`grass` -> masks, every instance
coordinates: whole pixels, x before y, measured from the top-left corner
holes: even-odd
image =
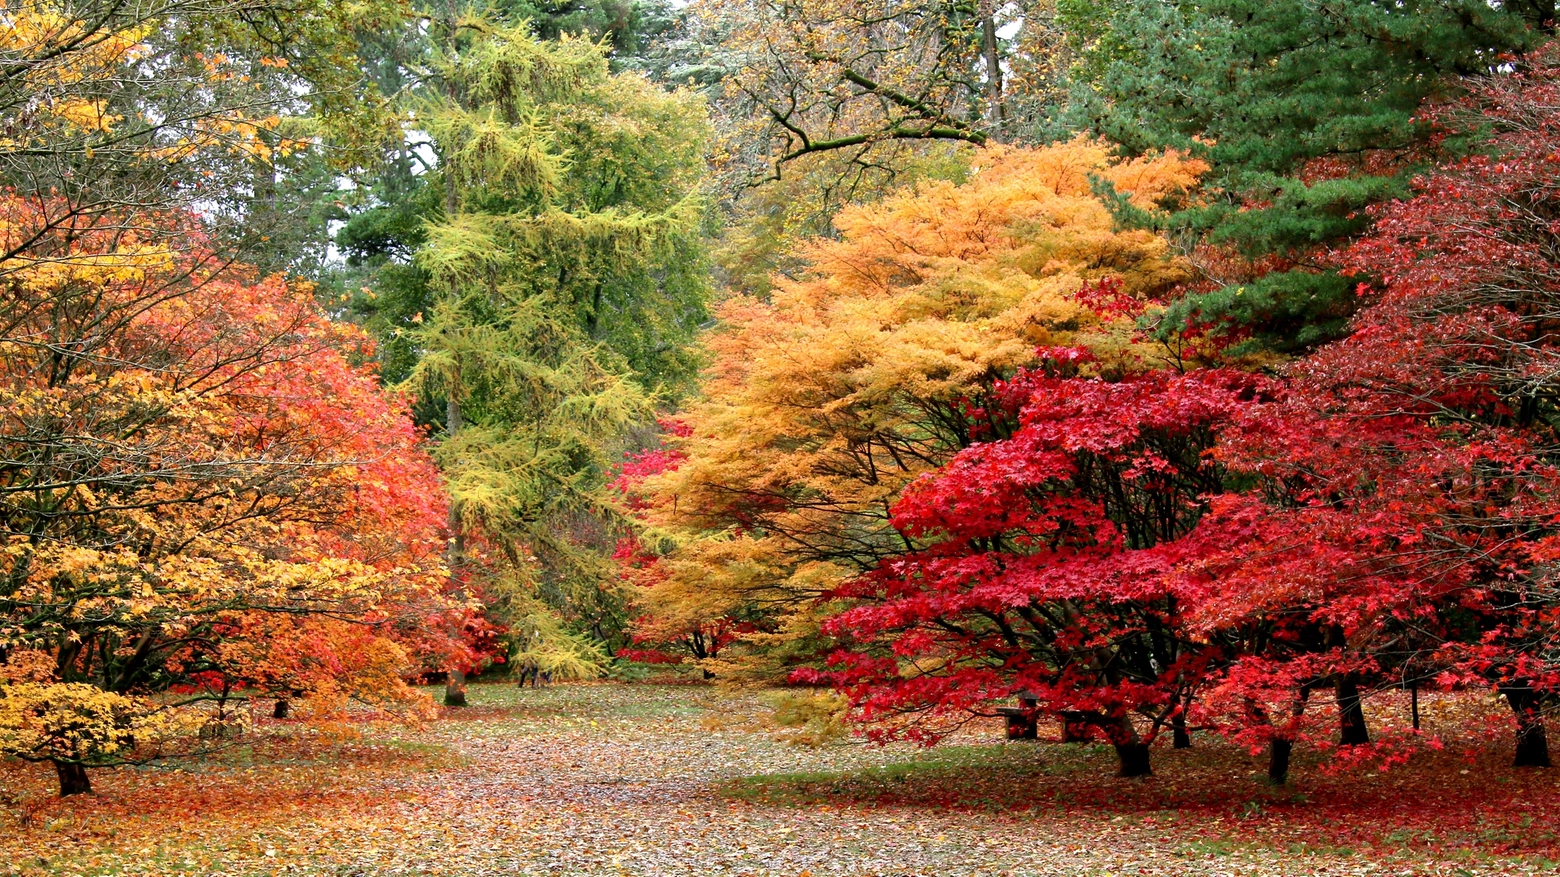
[[[1103,745],[999,744],[937,748],[885,765],[836,771],[760,774],[728,781],[724,792],[734,799],[773,807],[802,808],[826,805],[1003,814],[1169,831],[1179,855],[1197,858],[1266,855],[1349,860],[1365,857],[1412,866],[1451,863],[1483,867],[1503,863],[1548,869],[1560,847],[1560,828],[1551,815],[1560,809],[1560,788],[1552,771],[1510,768],[1506,739],[1489,735],[1483,701],[1469,698],[1463,705],[1440,703],[1447,749],[1418,748],[1390,770],[1369,759],[1338,763],[1317,751],[1297,751],[1290,784],[1276,788],[1266,782],[1264,757],[1229,745],[1205,733],[1191,750],[1154,749],[1154,776],[1135,780],[1116,779],[1114,753]],[[1381,733],[1396,733],[1390,714],[1377,724]]]
[[[944,807],[950,803],[970,809],[997,810],[1022,809],[1013,798],[987,793],[1015,785],[1031,784],[1041,778],[1070,772],[1082,765],[1040,758],[1035,747],[996,745],[947,746],[923,750],[902,761],[845,772],[800,772],[747,776],[726,783],[725,790],[732,797],[754,803],[794,807],[828,804],[846,805],[911,806],[935,797]]]

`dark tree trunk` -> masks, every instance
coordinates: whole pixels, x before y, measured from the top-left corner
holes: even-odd
[[[1501,692],[1506,698],[1515,715],[1517,724],[1514,767],[1551,767],[1546,730],[1540,710],[1542,697],[1526,685],[1502,688]]]
[[[1184,708],[1172,717],[1173,749],[1184,749],[1192,747],[1192,742],[1187,724],[1186,713]]]
[[[447,525],[450,535],[446,556],[453,592],[459,597],[464,597],[464,588],[459,574],[464,564],[464,538],[458,506],[453,500],[448,504]],[[453,439],[463,428],[461,363],[458,354],[448,379],[446,406],[446,440]],[[451,668],[448,673],[443,703],[447,707],[463,707],[467,706],[465,674],[463,670]],[[453,172],[445,175],[446,191],[446,213],[448,217],[454,217],[458,204]],[[449,0],[448,8],[450,32],[449,38],[453,47],[456,8],[453,0]],[[455,86],[452,78],[448,84],[453,97]],[[451,630],[457,640],[461,631]]]
[[[288,719],[290,712],[290,701],[286,698],[278,698],[273,709],[273,719]]]
[[[1287,781],[1293,744],[1291,740],[1276,736],[1270,740],[1270,761],[1268,771],[1269,782],[1274,785],[1284,785]]]
[[[82,765],[75,763],[55,761],[55,765],[60,785],[60,796],[67,796],[92,792],[89,776]]]
[[[999,49],[997,29],[994,18],[994,3],[989,0],[982,0],[978,9],[981,19],[982,41],[981,52],[985,64],[987,81],[986,85],[987,119],[995,135],[992,139],[999,143],[1006,139],[1001,136],[1007,117],[1004,95],[1004,74]]]
[[[112,685],[109,690],[121,693],[128,692],[135,684],[139,676],[145,668],[151,655],[154,642],[154,636],[148,632],[140,637],[132,654],[121,666]],[[104,669],[105,677],[108,671],[106,665]]]
[[[1134,742],[1113,745],[1119,760],[1120,768],[1118,776],[1123,777],[1132,777],[1147,776],[1152,774],[1150,762],[1150,749],[1146,743],[1134,741]]]
[[[1370,736],[1363,711],[1357,678],[1352,674],[1344,674],[1336,681],[1336,694],[1340,717],[1340,746],[1361,745],[1370,743]]]
[[[446,707],[467,707],[465,673],[460,670],[449,670],[443,702]]]

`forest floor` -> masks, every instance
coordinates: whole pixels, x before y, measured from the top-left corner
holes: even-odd
[[[1117,780],[1108,747],[1002,742],[995,721],[974,723],[951,744],[928,750],[845,741],[810,747],[779,741],[764,694],[730,694],[703,686],[579,685],[533,690],[493,684],[471,686],[471,706],[415,729],[367,724],[349,737],[318,735],[299,723],[267,721],[242,741],[198,763],[94,771],[95,795],[54,798],[52,770],[0,762],[0,874],[45,875],[619,875],[1276,875],[1523,874],[1560,870],[1560,771],[1511,770],[1501,739],[1480,746],[1478,734],[1440,751],[1421,751],[1385,773],[1368,764],[1326,772],[1298,753],[1293,784],[1276,790],[1262,782],[1263,760],[1202,734],[1190,751],[1155,747],[1154,778]],[[1389,706],[1372,703],[1372,723],[1390,735]]]

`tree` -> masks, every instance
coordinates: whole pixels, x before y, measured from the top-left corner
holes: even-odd
[[[737,127],[730,132],[728,152],[749,172],[761,168],[777,178],[787,164],[806,156],[838,152],[859,168],[892,166],[897,146],[939,140],[976,144],[1010,141],[1025,121],[1014,117],[1026,104],[1009,91],[1008,81],[1016,69],[1029,81],[1046,65],[1027,56],[1048,43],[1033,36],[1050,28],[1047,3],[927,2],[920,0],[854,0],[847,2],[758,3],[708,3],[694,8],[697,18],[733,56],[723,64],[732,72],[725,79],[725,114]]]
[[[1424,621],[1411,602],[1391,602],[1397,582],[1363,584],[1372,574],[1362,560],[1384,549],[1370,529],[1345,515],[1300,519],[1273,512],[1286,501],[1282,490],[1296,486],[1292,480],[1269,481],[1279,470],[1269,464],[1254,470],[1233,450],[1250,436],[1281,434],[1297,424],[1298,398],[1288,387],[1267,404],[1246,409],[1223,429],[1213,453],[1225,466],[1229,484],[1245,489],[1208,498],[1210,510],[1184,541],[1183,559],[1168,573],[1176,587],[1203,595],[1187,622],[1196,637],[1219,644],[1224,660],[1211,668],[1199,714],[1204,722],[1244,746],[1268,746],[1270,783],[1285,784],[1294,746],[1311,741],[1323,748],[1369,744],[1360,686],[1380,679],[1392,667],[1419,672],[1417,632]],[[1316,717],[1317,691],[1332,689],[1338,718],[1330,725]]]
[[[265,214],[282,223],[273,198],[279,166],[287,157],[313,151],[319,139],[331,139],[331,169],[337,173],[367,161],[391,126],[378,94],[364,85],[351,58],[357,32],[393,18],[400,10],[393,1],[361,4],[216,2],[169,0],[128,5],[97,0],[66,0],[16,7],[0,49],[9,72],[0,83],[0,115],[7,131],[0,147],[0,180],[13,198],[27,198],[46,229],[65,228],[80,220],[130,216],[136,211],[201,209],[213,220],[220,216],[254,220],[247,243],[258,244],[276,230],[258,227]],[[27,249],[34,241],[18,238],[12,244]],[[255,255],[268,255],[276,248],[261,245]],[[16,253],[6,252],[0,270]]]
[[[838,235],[834,219],[844,208],[868,205],[897,191],[938,180],[959,183],[966,179],[972,158],[967,145],[942,144],[896,155],[892,162],[856,164],[829,152],[812,155],[791,162],[784,177],[749,188],[733,187],[735,193],[721,205],[725,219],[712,254],[717,282],[727,291],[762,300],[770,298],[776,276],[797,279],[806,274],[809,240]]]
[[[1459,148],[1418,114],[1423,101],[1449,96],[1462,76],[1490,69],[1536,47],[1555,16],[1552,2],[1486,3],[1481,0],[1330,4],[1235,0],[1126,4],[1073,0],[1060,4],[1063,24],[1080,52],[1072,113],[1074,124],[1123,144],[1127,151],[1186,149],[1210,162],[1209,198],[1166,224],[1206,277],[1160,322],[1160,332],[1198,331],[1225,334],[1248,351],[1302,352],[1344,334],[1355,305],[1350,284],[1326,259],[1325,252],[1366,231],[1366,207],[1403,195],[1415,170]]]
[[[529,22],[535,36],[544,41],[555,41],[565,36],[578,37],[608,43],[615,70],[627,66],[637,67],[656,40],[676,26],[677,12],[664,0],[500,0],[492,4],[492,10],[508,20]]]
[[[810,237],[833,235],[832,217],[843,208],[868,203],[930,178],[961,181],[973,146],[983,143],[1033,144],[1052,140],[1055,126],[1037,127],[1052,111],[1069,49],[1059,38],[1052,0],[1014,3],[962,2],[696,3],[647,61],[665,82],[706,85],[718,134],[713,154],[725,218],[716,257],[719,281],[742,293],[767,296],[769,274],[799,268],[798,245]]]
[[[473,20],[439,61],[446,92],[419,112],[439,154],[444,210],[423,227],[414,265],[426,276],[435,301],[413,337],[420,356],[407,381],[446,409],[437,457],[448,478],[452,503],[452,567],[463,566],[464,536],[480,537],[504,558],[507,572],[498,589],[524,589],[580,630],[606,641],[621,637],[622,608],[609,557],[621,519],[603,490],[612,461],[631,427],[650,419],[655,395],[685,393],[696,368],[689,342],[706,313],[699,188],[705,122],[697,99],[686,93],[665,93],[636,74],[611,74],[600,47],[582,40],[539,41],[520,30]],[[541,564],[534,578],[524,567]]]
[[[1139,302],[1163,296],[1187,275],[1167,255],[1163,241],[1145,232],[1115,230],[1107,208],[1091,193],[1091,175],[1111,179],[1146,210],[1193,185],[1200,166],[1177,155],[1115,163],[1102,144],[1080,141],[1042,150],[989,149],[976,154],[968,183],[931,182],[897,194],[876,205],[847,209],[837,217],[840,240],[815,240],[805,249],[809,269],[797,279],[777,277],[770,303],[734,298],[720,309],[724,325],[708,342],[713,357],[703,396],[681,415],[692,434],[676,444],[688,457],[677,470],[647,481],[650,520],[671,535],[677,546],[656,566],[667,578],[645,594],[653,617],[740,618],[754,624],[711,669],[773,678],[825,647],[818,626],[829,610],[817,598],[906,548],[887,514],[907,483],[946,461],[979,435],[991,383],[1032,362],[1036,345],[1090,343],[1107,361],[1156,353],[1131,344],[1129,319],[1103,317],[1079,300],[1108,279],[1115,296]]]
[[[1556,610],[1548,556],[1554,540],[1555,388],[1552,379],[1554,145],[1560,135],[1552,108],[1556,87],[1552,48],[1532,57],[1530,67],[1470,80],[1468,98],[1431,110],[1435,120],[1453,130],[1490,129],[1489,151],[1445,166],[1417,181],[1414,197],[1381,207],[1374,231],[1337,258],[1342,268],[1358,272],[1365,303],[1351,336],[1296,364],[1291,396],[1273,418],[1231,434],[1223,454],[1230,465],[1260,477],[1268,497],[1267,521],[1230,563],[1257,612],[1298,601],[1315,606],[1312,616],[1343,629],[1356,661],[1389,667],[1406,663],[1414,675],[1454,683],[1480,679],[1504,695],[1516,718],[1518,765],[1548,765],[1541,709],[1554,692],[1555,670],[1549,659]]]
[[[926,546],[882,561],[876,569],[841,586],[836,594],[858,604],[831,619],[826,628],[848,644],[829,659],[833,672],[806,677],[829,679],[846,691],[863,721],[916,713],[928,719],[979,712],[993,698],[1022,693],[1038,701],[1038,709],[1089,729],[1115,747],[1123,777],[1150,773],[1148,746],[1181,713],[1222,656],[1217,642],[1197,635],[1188,620],[1206,598],[1195,588],[1177,588],[1174,569],[1211,496],[1225,489],[1222,468],[1207,455],[1224,423],[1261,401],[1265,382],[1245,373],[1216,370],[1122,374],[1078,348],[1042,349],[1042,364],[994,387],[992,409],[1004,410],[1016,427],[969,446],[940,469],[915,481],[893,508],[893,523],[910,545]],[[939,730],[926,722],[893,725],[887,733],[935,739]]]
[[[715,661],[740,632],[754,632],[751,624],[734,614],[741,608],[684,595],[669,599],[665,589],[677,586],[667,574],[661,551],[670,546],[652,528],[620,538],[614,556],[621,578],[634,589],[631,606],[644,612],[631,623],[631,648],[619,650],[619,656],[648,663],[676,664]],[[676,470],[687,457],[681,450],[666,446],[666,441],[691,436],[691,429],[681,421],[663,418],[658,424],[664,432],[656,446],[627,455],[610,486],[621,494],[633,518],[643,521],[652,507],[652,499],[644,493],[647,480]],[[706,666],[703,672],[708,679],[714,675]]]
[[[163,737],[188,726],[188,702],[155,703],[137,698],[220,662],[245,666],[242,681],[262,679],[257,662],[245,662],[286,616],[302,630],[349,621],[384,647],[396,672],[334,682],[356,694],[410,698],[398,676],[415,672],[411,630],[462,608],[439,597],[442,508],[436,474],[399,402],[381,392],[371,371],[352,364],[369,349],[364,335],[323,319],[307,290],[218,261],[193,216],[78,216],[63,230],[56,210],[37,210],[31,197],[0,200],[11,267],[0,290],[0,521],[7,543],[0,561],[0,664],[22,663],[1,724],[10,753],[59,765],[63,793],[88,791],[85,767],[150,757]],[[53,666],[40,676],[38,655]]]
[[[195,732],[204,719],[170,710],[151,700],[106,691],[85,683],[59,683],[54,677],[54,657],[41,650],[8,651],[7,662],[0,668],[4,697],[0,699],[0,751],[30,761],[49,761],[56,767],[62,796],[91,792],[86,764],[112,764],[123,758],[134,759],[137,754],[154,756],[170,745],[176,747]]]
[[[439,293],[413,256],[427,244],[427,224],[439,221],[446,193],[427,132],[414,125],[384,144],[381,160],[355,191],[333,193],[346,205],[343,222],[333,238],[347,265],[323,271],[322,284],[337,287],[348,312],[375,335],[386,381],[393,385],[406,379],[419,354],[413,342],[420,317],[431,312]],[[686,77],[663,77],[665,57],[651,55],[688,16],[657,1],[521,2],[482,4],[476,8],[508,22],[521,23],[544,45],[568,39],[609,43],[602,47],[612,72],[639,71],[654,81],[686,85]],[[425,102],[446,99],[460,91],[446,82],[435,57],[461,41],[457,9],[442,3],[422,4],[427,18],[414,17],[363,38],[361,63],[380,93],[398,97],[401,114],[413,119],[427,109]],[[422,422],[432,423],[444,416],[431,399],[424,399],[418,413]],[[692,279],[700,276],[700,259],[683,260]],[[565,137],[556,142],[564,150],[581,146]],[[682,126],[685,133],[695,133],[696,127]]]

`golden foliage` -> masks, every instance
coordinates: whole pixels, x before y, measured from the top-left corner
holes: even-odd
[[[105,691],[95,686],[81,683],[26,682],[6,684],[0,692],[0,751],[28,760],[80,762],[130,758],[131,751],[156,752],[165,744],[194,734],[207,719],[199,713],[170,709],[151,700]]]
[[[319,313],[309,288],[231,265],[221,272],[193,224],[133,217],[169,245],[148,248],[119,215],[79,221],[68,233],[50,233],[46,212],[10,194],[0,197],[0,243],[32,239],[27,255],[10,261],[0,294],[0,497],[0,753],[95,766],[144,757],[205,721],[198,711],[137,696],[177,683],[192,698],[226,699],[232,691],[314,697],[316,713],[337,711],[346,698],[419,709],[423,704],[402,678],[461,646],[437,632],[469,609],[443,594],[448,575],[441,561],[445,509],[434,464],[422,450],[403,402],[381,391],[371,371],[353,363],[367,347],[366,335]]]
[[[808,269],[799,279],[776,278],[771,302],[735,297],[721,309],[722,326],[707,341],[712,357],[702,398],[688,409],[687,463],[656,480],[655,520],[678,546],[661,562],[667,579],[644,593],[653,625],[671,617],[684,626],[726,615],[760,618],[745,639],[747,657],[718,668],[730,674],[765,673],[808,652],[830,588],[904,544],[888,523],[888,511],[905,486],[967,444],[991,383],[1034,361],[1039,346],[1086,345],[1109,367],[1130,369],[1153,352],[1135,341],[1131,319],[1099,314],[1077,296],[1085,285],[1118,277],[1126,294],[1142,302],[1156,300],[1188,276],[1163,239],[1145,231],[1120,231],[1090,183],[1098,177],[1145,211],[1193,189],[1204,166],[1177,153],[1116,162],[1104,144],[1083,139],[1043,149],[989,148],[975,152],[968,182],[926,182],[872,205],[845,209],[836,218],[839,240],[814,240],[801,249]]]

